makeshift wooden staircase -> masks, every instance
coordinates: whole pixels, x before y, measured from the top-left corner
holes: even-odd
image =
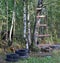
[[[50,36],[50,34],[49,35],[47,30],[48,30],[47,21],[46,21],[46,15],[44,14],[43,9],[44,9],[43,4],[40,4],[37,6],[37,8],[36,8],[36,23],[35,23],[36,25],[35,24],[34,41],[36,46],[37,46],[37,42],[39,42],[40,43],[40,46],[45,37],[49,37]],[[40,42],[38,40],[40,38],[41,41]],[[44,19],[42,23],[42,19]],[[40,2],[42,2],[42,0]],[[46,30],[46,32],[44,32]],[[40,43],[41,42],[41,43]],[[38,45],[39,45],[39,44]]]

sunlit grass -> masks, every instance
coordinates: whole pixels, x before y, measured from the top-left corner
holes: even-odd
[[[49,57],[31,57],[27,59],[21,60],[20,60],[17,62],[15,63],[60,63],[60,56],[55,56],[51,57],[47,56]]]

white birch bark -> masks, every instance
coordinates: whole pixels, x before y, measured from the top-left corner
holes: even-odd
[[[14,18],[15,12],[13,11],[12,23],[11,26],[10,31],[10,35],[9,36],[11,42],[11,35],[13,30]]]
[[[16,0],[14,0],[14,33],[13,33],[15,36],[15,20],[16,22],[15,16],[16,12],[15,14],[16,6]]]
[[[29,4],[28,6],[28,41],[30,46],[31,44],[31,34],[30,25],[29,14]]]
[[[24,26],[24,38],[26,38],[26,5],[24,1],[24,10],[23,8],[24,12],[24,16],[23,20]]]
[[[14,0],[14,7],[12,17],[12,22],[10,32],[10,36],[9,34],[10,41],[12,41],[11,34],[12,36],[13,26],[14,28],[14,35],[15,33],[15,10],[16,4],[16,0]]]
[[[27,32],[26,34],[27,30],[26,31],[27,23],[27,11],[26,6],[26,2],[24,0],[24,10],[23,8],[24,12],[23,20],[24,26],[24,38],[26,42],[26,49],[29,49],[27,36],[26,37]]]

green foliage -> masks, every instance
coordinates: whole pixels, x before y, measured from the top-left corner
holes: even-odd
[[[48,17],[47,15],[48,19],[49,33],[52,34],[53,39],[55,39],[59,38],[60,34],[59,36],[60,32],[60,1],[58,0],[44,0],[44,4],[47,4],[45,5],[47,10],[47,13]],[[16,0],[16,10],[15,8],[16,14],[16,30],[15,33],[16,31],[16,36],[19,35],[19,36],[23,36],[23,0]],[[9,30],[10,30],[12,18],[12,12],[14,8],[13,9],[14,4],[14,0],[4,0],[0,0],[0,19],[4,20],[8,19],[7,18],[6,15],[7,17],[6,10],[6,3],[5,5],[6,1],[8,1],[8,18],[9,22],[8,20],[9,26]],[[30,16],[31,26],[31,33],[33,33],[33,29],[35,18],[36,10],[35,12],[37,5],[37,1],[39,0],[28,0],[28,2],[26,3],[28,3],[30,8],[29,9]],[[23,38],[19,37],[21,38],[21,41],[23,41]],[[0,20],[0,21],[1,21],[2,20]]]

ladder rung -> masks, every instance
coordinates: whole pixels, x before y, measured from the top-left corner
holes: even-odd
[[[47,24],[39,24],[39,26],[47,26]]]
[[[41,49],[41,47],[50,47],[52,45],[50,44],[40,44],[38,45]]]
[[[49,34],[46,34],[42,35],[38,35],[38,37],[49,37],[51,35]]]
[[[37,18],[43,18],[47,16],[44,15],[41,15],[37,16]]]
[[[36,8],[36,10],[41,10],[43,8]]]

